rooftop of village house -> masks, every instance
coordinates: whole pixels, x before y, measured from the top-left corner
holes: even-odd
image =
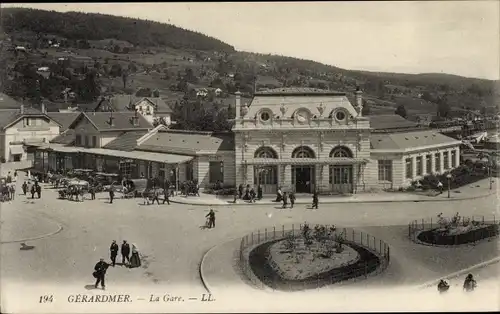
[[[142,115],[132,111],[126,112],[86,112],[80,113],[79,117],[70,125],[70,128],[74,128],[80,120],[86,117],[95,127],[99,131],[123,131],[146,130],[153,128],[152,124],[148,121]],[[137,123],[135,125],[133,119],[137,119]]]
[[[148,139],[135,149],[146,151],[179,154],[195,155],[201,152],[211,153],[215,153],[219,151],[230,151],[234,150],[234,134],[228,133],[192,132],[179,132],[179,130],[162,130]]]

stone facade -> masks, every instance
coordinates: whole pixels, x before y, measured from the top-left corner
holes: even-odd
[[[263,185],[264,192],[273,193],[279,186],[288,191],[307,192],[317,190],[323,193],[353,193],[364,190],[368,186],[376,183],[366,175],[370,156],[370,129],[369,120],[360,115],[361,105],[361,94],[357,93],[358,101],[356,110],[351,104],[345,94],[301,89],[293,90],[284,89],[273,92],[257,93],[250,106],[241,106],[240,95],[236,95],[237,114],[233,131],[235,135],[235,185]]]

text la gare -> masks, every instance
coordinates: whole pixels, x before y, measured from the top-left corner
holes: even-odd
[[[150,296],[149,302],[185,302],[184,298],[180,296],[176,296],[169,294],[164,294],[163,296],[152,294]],[[213,294],[203,294],[202,293],[201,298],[194,297],[196,298],[189,298],[189,301],[193,301],[210,302],[215,301],[215,300],[212,295]]]

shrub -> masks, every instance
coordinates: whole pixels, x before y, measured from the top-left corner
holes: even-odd
[[[283,243],[283,246],[285,250],[291,253],[294,253],[297,247],[296,238],[291,232],[287,233],[287,234]]]

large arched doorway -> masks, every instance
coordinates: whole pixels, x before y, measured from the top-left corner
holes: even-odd
[[[265,165],[265,159],[278,159],[278,155],[275,150],[270,147],[262,146],[255,151],[254,158],[258,159],[262,159],[263,164],[257,165],[254,166],[254,185],[257,186],[261,185],[264,194],[273,194],[277,192],[278,176],[277,165]]]
[[[313,164],[309,164],[306,162],[300,164],[292,166],[292,183],[295,188],[295,192],[300,193],[310,193],[314,190],[315,186],[315,168]],[[314,151],[310,148],[306,146],[298,146],[292,153],[292,158],[303,159],[313,159],[316,157]]]
[[[337,164],[329,166],[329,180],[331,191],[335,193],[346,194],[353,193],[353,165]],[[351,150],[347,147],[343,146],[337,146],[331,150],[330,154],[330,158],[334,159],[339,158],[353,158],[353,154]]]

